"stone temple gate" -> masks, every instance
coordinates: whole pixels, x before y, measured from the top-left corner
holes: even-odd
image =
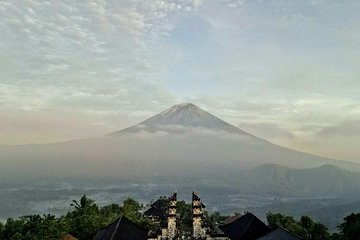
[[[175,192],[172,196],[168,198],[168,202],[166,212],[166,216],[163,218],[167,220],[161,224],[162,228],[161,231],[161,235],[153,239],[168,239],[166,240],[178,239],[179,235],[180,235],[177,211],[177,193]],[[191,230],[191,239],[207,239],[206,230],[204,227],[204,211],[205,205],[202,203],[198,193],[194,192],[192,193],[191,212],[191,217],[192,223]],[[156,208],[162,207],[164,206],[157,206],[153,209],[156,213]],[[154,206],[157,205],[155,201]]]
[[[194,239],[204,239],[206,236],[206,232],[204,228],[203,221],[203,208],[205,207],[201,201],[200,197],[199,196],[196,192],[193,192],[192,195],[192,235]]]

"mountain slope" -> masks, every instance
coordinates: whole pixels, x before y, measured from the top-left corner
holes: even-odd
[[[20,177],[112,177],[138,179],[146,179],[164,176],[171,176],[174,181],[181,179],[190,179],[195,176],[205,181],[217,179],[219,183],[230,176],[237,176],[239,171],[269,163],[282,165],[295,168],[312,167],[317,167],[323,164],[330,164],[354,170],[360,170],[359,164],[334,160],[303,153],[281,147],[267,142],[229,124],[192,104],[176,105],[161,113],[130,128],[100,137],[59,143],[8,147],[0,146],[0,177]]]

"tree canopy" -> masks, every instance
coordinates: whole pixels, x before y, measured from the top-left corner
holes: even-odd
[[[123,215],[140,225],[144,227],[149,226],[150,222],[142,216],[143,205],[133,199],[129,198],[124,201],[122,205],[114,204],[107,205],[103,207],[98,207],[93,200],[84,195],[78,201],[74,199],[71,205],[72,211],[68,212],[65,216],[57,217],[53,215],[38,215],[24,216],[17,219],[9,218],[5,224],[0,223],[0,240],[50,240],[59,239],[67,233],[71,234],[80,240],[87,240],[92,239],[93,235],[100,229],[108,225],[119,217]]]
[[[351,213],[351,214],[344,218],[344,222],[339,226],[340,232],[340,236],[344,238],[341,239],[356,240],[360,240],[360,213],[354,214],[356,213]]]

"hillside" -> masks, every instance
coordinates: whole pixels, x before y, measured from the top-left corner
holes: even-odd
[[[323,165],[317,168],[299,169],[294,169],[283,166],[271,164],[267,164],[243,172],[238,178],[240,191],[291,197],[301,197],[303,198],[315,196],[325,198],[344,198],[345,196],[349,196],[353,198],[360,197],[360,173],[350,171],[339,168],[332,165]]]

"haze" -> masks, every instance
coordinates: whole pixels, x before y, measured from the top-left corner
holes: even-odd
[[[174,0],[170,1],[146,0],[97,1],[93,0],[73,1],[38,1],[34,0],[12,1],[0,1],[0,144],[11,145],[55,142],[101,135],[133,125],[177,103],[192,102],[232,124],[252,134],[283,146],[324,156],[347,160],[360,161],[360,79],[360,44],[360,1],[342,1],[307,0],[303,1],[271,0],[267,1],[255,0]]]

